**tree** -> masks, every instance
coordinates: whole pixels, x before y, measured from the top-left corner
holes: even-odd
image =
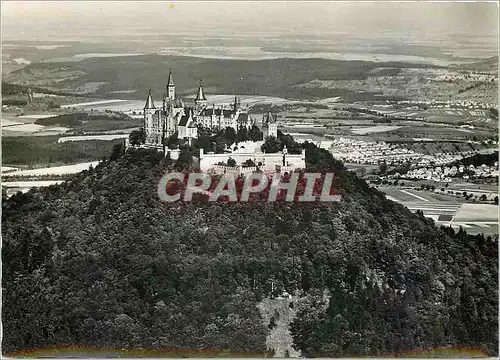
[[[175,163],[175,165],[176,169],[180,169],[180,170],[189,168],[192,164],[192,156],[190,152],[184,149],[180,151],[179,156]]]
[[[216,136],[214,140],[214,152],[218,154],[223,153],[225,153],[224,152],[226,148],[226,143],[227,145],[226,139],[222,136]]]
[[[284,134],[279,130],[278,129],[277,136],[278,140],[282,143],[282,147],[286,146],[289,154],[300,154],[302,150],[302,148],[300,144],[296,142],[292,136],[288,134]]]
[[[214,151],[214,144],[210,136],[202,135],[200,133],[197,139],[195,139],[194,144],[193,144],[196,149],[203,149],[205,152],[209,152]]]
[[[495,196],[494,201],[495,205],[498,205],[499,204],[499,200],[498,196]]]
[[[116,160],[122,156],[124,152],[124,148],[122,143],[118,143],[120,144],[115,144],[112,149],[111,156],[110,154],[110,159],[111,161],[115,161]]]
[[[248,139],[252,141],[259,141],[263,140],[263,134],[260,130],[256,125],[253,125],[249,132],[248,133]]]
[[[142,127],[141,129],[132,131],[129,136],[129,140],[131,145],[135,146],[139,145],[144,144],[146,139],[146,135],[144,130]]]
[[[273,136],[268,136],[270,137],[267,137],[264,143],[261,147],[262,152],[267,153],[276,153],[280,151],[282,147],[281,143],[278,139]]]
[[[237,138],[238,142],[241,142],[246,141],[249,139],[248,136],[248,131],[246,127],[244,126],[243,126],[239,128],[237,134]]]
[[[254,167],[256,166],[255,162],[251,159],[247,159],[242,165],[245,167]]]
[[[48,109],[51,109],[60,108],[60,104],[58,104],[53,101],[49,101],[48,105]]]
[[[235,130],[231,127],[226,127],[225,131],[224,132],[224,136],[227,141],[228,142],[226,142],[228,146],[236,142],[237,138],[237,136]]]
[[[227,166],[231,167],[235,167],[237,165],[235,160],[231,157],[229,157],[227,161]]]
[[[179,145],[178,132],[179,131],[176,131],[166,139],[166,143],[165,145],[170,149],[175,149]]]

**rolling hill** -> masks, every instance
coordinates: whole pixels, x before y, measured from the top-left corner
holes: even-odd
[[[164,93],[169,69],[173,71],[177,90],[182,95],[192,95],[196,92],[198,81],[202,78],[206,92],[214,94],[267,95],[295,99],[309,99],[333,97],[343,95],[349,91],[340,89],[297,89],[292,86],[318,79],[365,79],[371,70],[381,67],[403,68],[408,67],[430,67],[432,66],[401,63],[380,63],[361,61],[342,61],[318,59],[293,59],[287,58],[255,61],[237,60],[208,59],[191,57],[151,55],[102,58],[89,58],[82,61],[33,63],[19,70],[14,71],[4,76],[4,81],[16,84],[25,84],[29,82],[31,86],[38,86],[66,92],[84,92],[90,95],[126,98],[135,98],[145,96],[151,87],[156,94]],[[349,97],[354,99],[356,94],[363,99],[382,99],[370,93],[359,94],[355,92],[349,92]],[[116,91],[125,91],[125,93],[112,93]]]
[[[451,65],[450,67],[454,68],[458,68],[466,70],[485,71],[498,71],[498,56],[496,56],[469,64]]]

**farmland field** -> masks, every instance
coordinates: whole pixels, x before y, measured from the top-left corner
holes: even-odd
[[[371,133],[386,132],[396,130],[400,128],[400,126],[386,126],[382,125],[380,126],[364,127],[351,129],[351,133],[352,132],[359,135],[363,135]]]
[[[55,126],[49,127],[44,126],[31,123],[24,123],[26,124],[10,125],[12,126],[2,127],[2,132],[3,136],[23,136],[27,135],[42,136],[46,136],[60,134],[64,133],[69,130],[68,128]]]
[[[430,191],[418,191],[410,189],[406,189],[390,186],[382,186],[377,188],[385,193],[388,199],[403,204],[412,211],[421,210],[426,217],[431,218],[439,225],[450,226],[456,230],[462,227],[469,233],[474,234],[482,233],[486,235],[498,234],[498,206],[490,204],[477,204],[465,203],[463,198],[459,197],[451,196]]]
[[[485,221],[498,221],[498,213],[499,207],[494,205],[484,204],[463,204],[462,206],[455,216],[455,221],[460,222]]]
[[[73,136],[68,136],[59,138],[57,142],[60,143],[75,141],[101,140],[108,140],[123,139],[128,138],[129,134],[111,134],[109,135],[95,135]]]
[[[84,170],[88,170],[90,166],[96,166],[100,161],[89,162],[81,163],[70,165],[42,168],[27,170],[21,170],[14,173],[8,174],[4,174],[3,178],[7,178],[11,176],[17,176],[15,177],[24,176],[31,177],[35,176],[52,175],[63,175],[74,174],[80,172]]]
[[[4,187],[11,188],[28,188],[37,187],[48,186],[61,183],[65,181],[63,180],[36,180],[32,181],[8,181],[2,182],[2,186]]]

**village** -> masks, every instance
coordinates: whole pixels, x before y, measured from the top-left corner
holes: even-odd
[[[444,165],[460,158],[460,154],[452,155],[446,155],[442,154],[436,155],[428,155],[417,153],[412,150],[394,144],[390,144],[383,141],[372,142],[348,138],[339,138],[332,141],[332,145],[330,149],[334,157],[341,159],[345,162],[352,163],[377,165],[381,163],[394,166],[403,164],[409,162],[417,167],[429,166],[430,164],[439,165]]]
[[[485,164],[477,167],[473,165],[465,166],[462,165],[458,166],[448,166],[422,167],[411,170],[404,174],[395,173],[394,175],[388,175],[387,178],[392,179],[396,178],[418,180],[429,180],[439,182],[452,182],[454,178],[466,180],[481,179],[489,178],[493,179],[498,178],[499,174],[498,162],[495,162],[493,166],[489,166]]]

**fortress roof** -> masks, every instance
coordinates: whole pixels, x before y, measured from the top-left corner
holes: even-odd
[[[170,86],[174,86],[173,77],[173,76],[171,71],[169,71],[168,81],[167,83],[167,87]]]
[[[248,113],[240,113],[237,120],[239,122],[247,122],[248,120]]]
[[[226,109],[216,108],[215,109],[211,108],[206,108],[202,110],[200,114],[202,116],[213,116],[211,115],[215,114],[215,116],[220,116],[222,110],[222,113],[223,117],[228,118],[235,114],[234,110],[230,109]]]
[[[151,89],[149,89],[149,93],[147,99],[144,109],[153,109],[155,108],[152,97],[151,93]]]
[[[195,101],[207,101],[206,97],[205,97],[201,83],[200,81],[200,85],[198,89],[197,95]]]
[[[187,124],[190,118],[189,114],[186,114],[182,116],[179,122],[178,126],[187,126]]]
[[[266,124],[271,123],[276,123],[277,119],[277,116],[274,114],[270,112],[268,112],[268,113],[264,115],[263,122],[264,123]]]

